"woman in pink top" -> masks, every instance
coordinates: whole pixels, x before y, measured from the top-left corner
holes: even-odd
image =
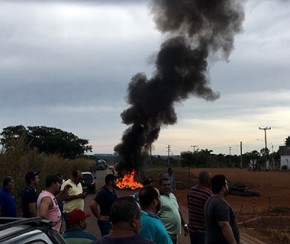
[[[54,193],[58,191],[60,187],[60,178],[56,175],[50,175],[48,176],[47,176],[45,184],[46,188],[40,194],[37,200],[37,206],[38,216],[43,217],[41,218],[47,219],[55,223],[55,226],[53,226],[53,229],[57,230],[59,233],[60,231],[62,221],[62,217],[61,212],[58,205],[56,197],[55,198]],[[64,191],[60,193],[61,195],[66,193],[64,192],[68,190],[69,189],[64,189]],[[57,197],[62,197],[58,195]]]

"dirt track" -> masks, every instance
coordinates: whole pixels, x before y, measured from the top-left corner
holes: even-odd
[[[273,209],[279,207],[290,207],[290,172],[286,171],[271,171],[253,172],[246,169],[230,169],[217,168],[215,169],[191,169],[191,177],[196,179],[191,185],[195,184],[197,181],[196,177],[203,170],[209,170],[213,175],[220,174],[224,174],[228,180],[230,185],[236,184],[245,185],[253,191],[259,192],[262,195],[258,197],[246,197],[230,195],[227,196],[227,200],[231,205],[236,213],[240,216],[246,214],[255,216],[270,209]],[[186,201],[187,187],[185,187],[177,193],[180,203],[186,206]],[[182,172],[182,169],[176,169],[177,181],[181,184],[182,179],[181,175],[188,172]]]
[[[243,221],[265,215],[269,215],[269,211],[277,210],[290,207],[290,172],[286,171],[271,171],[253,172],[246,169],[228,169],[219,168],[215,169],[191,169],[191,178],[196,180],[190,185],[194,185],[197,181],[197,176],[201,171],[206,170],[210,171],[213,175],[220,174],[224,174],[228,180],[230,185],[237,184],[247,186],[251,191],[259,192],[262,196],[246,197],[244,196],[228,195],[226,199],[230,204],[235,212],[237,217],[237,222],[243,223]],[[242,243],[260,243],[274,243],[267,236],[256,231],[255,228],[247,228],[240,226],[241,238]],[[177,194],[180,204],[186,206],[186,201],[187,187],[183,187],[185,188],[178,191]],[[189,175],[186,169],[179,168],[175,170],[177,180],[180,186],[183,186],[182,181],[182,175]]]

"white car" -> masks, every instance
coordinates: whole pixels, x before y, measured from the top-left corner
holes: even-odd
[[[3,244],[11,244],[11,243],[15,244],[32,243],[37,244],[35,243],[57,244],[64,244],[66,243],[61,234],[52,228],[54,224],[54,222],[40,218],[41,217],[25,218],[0,217],[0,243]]]
[[[82,172],[82,180],[81,182],[83,190],[85,190],[92,193],[95,193],[95,189],[96,189],[95,185],[96,181],[96,177],[93,176],[91,172]]]

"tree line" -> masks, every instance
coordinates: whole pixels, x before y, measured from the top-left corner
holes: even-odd
[[[25,127],[21,125],[16,126],[11,126],[4,128],[1,134],[0,142],[2,145],[2,150],[6,151],[13,150],[16,141],[23,140],[25,144],[28,148],[47,155],[51,155],[55,154],[64,158],[73,159],[84,156],[86,152],[92,152],[92,147],[87,139],[82,139],[71,133],[56,128],[43,126],[31,126]],[[194,151],[196,152],[187,151],[181,152],[179,159],[173,158],[169,158],[171,164],[177,164],[184,167],[188,166],[193,167],[247,167],[250,161],[254,160],[263,166],[267,160],[271,160],[274,162],[279,162],[280,156],[279,151],[270,153],[269,148],[263,148],[259,151],[255,150],[251,152],[247,152],[241,155],[212,154],[213,150],[204,149]],[[163,162],[160,157],[152,158],[153,163]],[[285,140],[285,146],[290,146],[290,135]]]
[[[154,164],[158,164],[176,165],[184,167],[196,167],[200,168],[213,167],[231,167],[240,168],[238,167],[247,168],[249,165],[249,163],[254,161],[258,164],[264,167],[267,161],[270,161],[272,166],[279,166],[280,159],[280,155],[279,151],[270,153],[270,150],[267,148],[262,148],[260,151],[254,150],[250,152],[243,153],[242,155],[213,154],[213,150],[206,149],[198,150],[194,152],[190,151],[182,151],[179,157],[160,158],[160,156],[152,157],[151,160]],[[285,146],[290,146],[290,135],[285,140]]]
[[[206,150],[196,150],[195,152],[187,151],[181,152],[180,155],[163,156],[157,155],[152,156],[148,163],[153,166],[176,166],[198,168],[223,168],[227,167],[234,168],[248,168],[250,161],[255,162],[263,167],[267,166],[266,165],[266,161],[269,160],[271,164],[271,167],[278,167],[279,165],[280,157],[279,152],[273,152],[267,156],[255,150],[254,151],[245,153],[241,155],[232,155],[218,154],[214,154],[212,150],[204,149]]]
[[[265,166],[266,161],[269,160],[276,162],[280,161],[279,160],[279,152],[274,152],[269,155],[263,153],[263,152],[255,150],[251,152],[247,152],[241,155],[236,155],[214,154],[212,150],[204,149],[206,150],[198,150],[194,152],[187,151],[185,152],[181,152],[180,159],[180,164],[184,167],[188,166],[193,167],[198,167],[202,168],[207,167],[230,167],[237,168],[241,167],[244,168],[248,167],[249,163],[253,161],[260,164],[260,165]]]
[[[82,139],[78,137],[72,133],[61,130],[56,128],[43,126],[30,126],[26,127],[22,125],[18,125],[16,126],[11,126],[4,128],[2,132],[0,141],[2,145],[2,150],[6,151],[13,150],[14,144],[15,146],[15,141],[24,140],[26,146],[30,149],[36,150],[40,153],[48,155],[56,154],[64,158],[73,159],[82,156],[87,152],[92,151],[92,147],[87,139]]]

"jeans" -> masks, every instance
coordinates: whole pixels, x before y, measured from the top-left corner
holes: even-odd
[[[110,222],[108,221],[98,221],[98,225],[102,236],[109,234],[112,228],[112,226]]]

